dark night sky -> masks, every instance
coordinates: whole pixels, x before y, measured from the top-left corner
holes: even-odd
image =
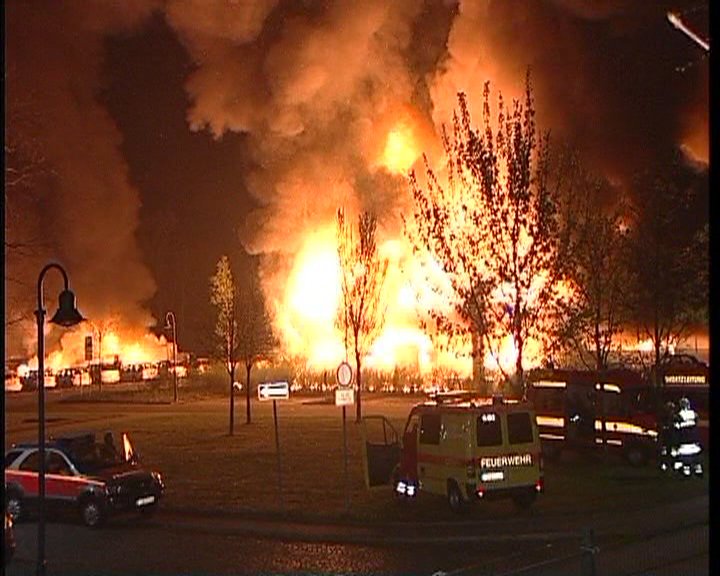
[[[190,349],[203,347],[202,333],[212,324],[207,281],[222,253],[236,257],[243,251],[294,254],[306,232],[330,221],[338,205],[382,208],[384,233],[397,234],[399,212],[409,199],[404,180],[378,167],[378,153],[394,118],[412,118],[420,148],[434,154],[438,125],[449,120],[458,89],[468,93],[471,107],[479,118],[483,82],[488,80],[508,98],[520,96],[526,68],[531,65],[540,126],[580,149],[588,165],[625,190],[639,171],[656,169],[679,147],[687,152],[688,170],[705,169],[708,159],[708,66],[699,47],[665,20],[667,9],[681,10],[693,28],[707,38],[708,4],[688,1],[578,0],[455,2],[447,0],[413,0],[353,2],[270,0],[252,3],[217,0],[139,0],[115,3],[100,0],[6,2],[7,132],[43,157],[43,171],[28,188],[32,200],[8,200],[5,211],[22,231],[35,230],[45,241],[35,254],[18,261],[8,259],[8,272],[20,281],[8,285],[13,300],[24,301],[40,263],[50,255],[72,268],[76,293],[83,293],[85,314],[96,317],[118,312],[128,323],[148,328],[172,308]],[[281,286],[286,266],[265,270],[267,286]],[[707,205],[700,203],[697,221],[707,220]]]
[[[123,132],[122,152],[129,165],[131,183],[141,192],[142,204],[139,212],[138,243],[160,289],[150,303],[157,317],[164,317],[163,310],[170,309],[184,320],[183,329],[188,334],[205,331],[212,326],[213,312],[208,299],[208,280],[221,254],[238,252],[238,228],[248,210],[254,206],[242,183],[247,164],[242,135],[228,134],[221,140],[214,140],[206,134],[188,131],[184,113],[188,105],[182,84],[192,68],[188,55],[162,19],[156,15],[149,20],[139,34],[108,39],[106,70],[108,82],[101,99]]]

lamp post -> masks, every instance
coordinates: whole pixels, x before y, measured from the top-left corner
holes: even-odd
[[[68,276],[64,269],[57,263],[49,263],[40,272],[37,285],[37,309],[35,313],[37,319],[38,337],[38,446],[39,464],[38,507],[39,518],[38,527],[38,537],[37,576],[44,576],[46,567],[45,554],[45,428],[44,359],[44,323],[46,311],[43,306],[43,280],[45,275],[50,269],[55,268],[62,274],[64,282],[64,290],[60,293],[58,309],[49,322],[68,328],[85,320],[76,308],[74,293],[68,289]]]
[[[173,374],[174,396],[174,402],[177,403],[178,399],[177,374],[177,353],[176,330],[176,320],[173,312],[170,311],[166,313],[166,329],[172,329],[173,341]]]

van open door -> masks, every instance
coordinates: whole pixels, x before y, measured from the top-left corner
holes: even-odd
[[[400,459],[401,446],[397,432],[390,422],[382,415],[370,415],[362,417],[361,428],[362,451],[365,481],[367,489],[374,487],[391,484],[392,474]]]

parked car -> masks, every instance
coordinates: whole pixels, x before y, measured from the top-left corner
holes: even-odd
[[[98,527],[114,514],[125,512],[137,512],[143,515],[150,514],[157,508],[165,487],[160,473],[143,468],[127,434],[122,434],[122,446],[116,447],[111,431],[102,434],[90,432],[76,435],[51,438],[46,445],[45,485],[46,489],[46,508],[74,508],[87,526]],[[15,521],[22,519],[37,502],[39,487],[39,451],[36,443],[15,444],[5,453],[5,474],[6,510]]]
[[[21,380],[16,371],[11,371],[5,370],[5,392],[18,392],[22,391],[23,387]]]

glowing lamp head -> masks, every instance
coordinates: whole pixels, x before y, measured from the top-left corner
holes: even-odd
[[[71,291],[66,289],[61,292],[59,296],[59,302],[58,309],[55,313],[50,322],[65,327],[73,326],[85,320],[76,307],[76,301],[74,293]]]

